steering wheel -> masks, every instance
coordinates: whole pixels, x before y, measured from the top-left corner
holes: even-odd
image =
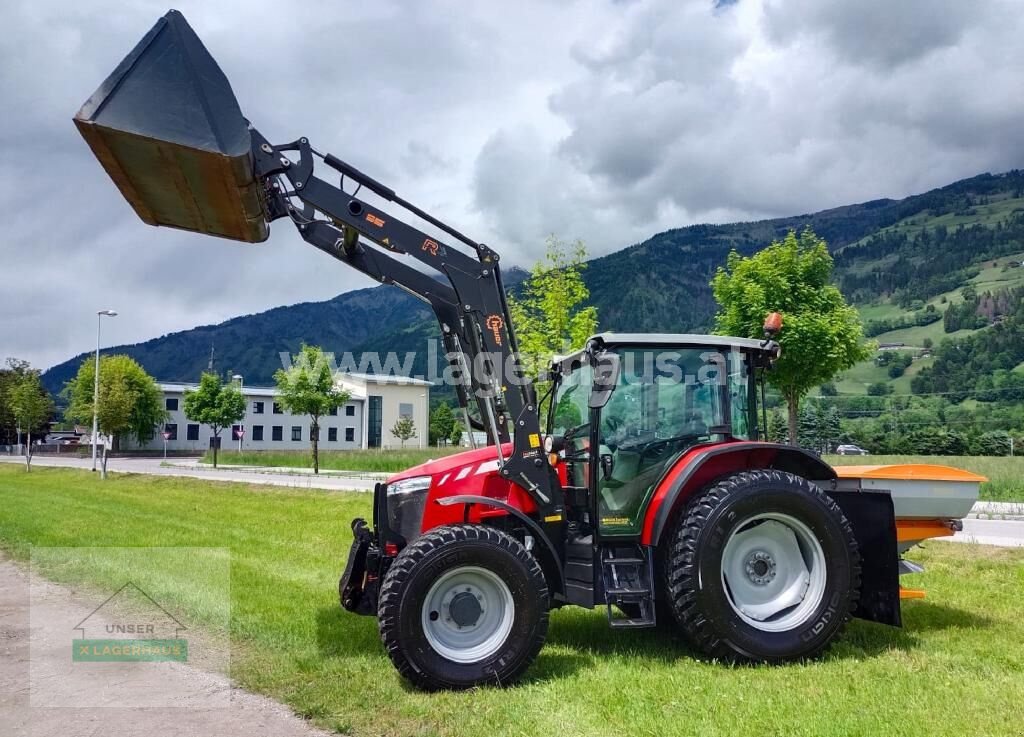
[[[639,460],[641,465],[646,461],[657,461],[661,459],[670,451],[671,445],[679,439],[678,437],[660,439],[647,443],[640,452],[640,456]]]

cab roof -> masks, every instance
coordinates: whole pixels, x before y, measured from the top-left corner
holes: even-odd
[[[601,340],[607,345],[696,346],[705,346],[722,347],[749,350],[764,350],[763,340],[726,336],[699,334],[647,333],[627,333],[605,332],[592,337]]]
[[[658,333],[628,333],[604,332],[592,336],[589,340],[600,340],[607,346],[696,347],[705,347],[721,349],[763,352],[766,348],[762,340],[725,336],[702,334]],[[585,349],[581,349],[568,355],[555,357],[555,361],[559,363],[581,357]]]

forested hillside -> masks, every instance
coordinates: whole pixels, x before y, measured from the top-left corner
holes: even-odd
[[[841,288],[861,309],[868,326],[880,342],[897,342],[926,352],[947,337],[963,337],[1000,319],[1020,300],[1019,292],[1010,292],[1019,277],[1024,287],[1024,269],[1012,265],[1024,254],[1024,171],[995,175],[985,174],[902,200],[879,200],[803,215],[756,222],[693,226],[662,232],[643,242],[591,261],[584,273],[603,330],[702,332],[710,327],[715,308],[708,283],[731,249],[750,254],[793,228],[811,227],[828,241],[836,257],[836,279]],[[379,287],[343,294],[327,302],[298,304],[161,337],[136,345],[115,348],[132,355],[160,380],[196,380],[214,350],[217,369],[240,372],[252,383],[270,383],[280,351],[295,351],[302,341],[317,343],[334,352],[416,352],[415,373],[426,369],[425,340],[437,333],[425,306],[394,287]],[[932,363],[934,378],[942,371],[939,356],[916,356],[900,377],[889,377],[889,366],[861,366],[838,383],[840,393],[866,394],[872,383],[895,381],[894,391],[909,393],[911,380]],[[50,390],[59,390],[81,362],[81,355],[51,369],[43,376]],[[961,288],[974,287],[978,305],[965,308]],[[521,273],[505,280],[512,285],[523,277]]]

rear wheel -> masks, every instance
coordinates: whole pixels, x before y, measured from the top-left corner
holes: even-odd
[[[533,661],[545,640],[548,618],[548,593],[544,577],[536,560],[519,541],[504,532],[480,525],[456,525],[437,528],[417,539],[402,551],[390,568],[381,589],[378,614],[381,637],[391,660],[402,675],[419,687],[428,690],[467,688],[484,684],[501,685],[515,681]]]
[[[851,526],[834,501],[817,486],[800,477],[785,472],[764,470],[739,473],[720,481],[693,500],[676,525],[664,565],[666,600],[677,622],[694,646],[710,656],[733,661],[779,662],[816,656],[825,650],[849,620],[858,598],[860,577],[859,554]]]

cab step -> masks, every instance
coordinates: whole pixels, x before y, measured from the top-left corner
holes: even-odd
[[[600,552],[600,560],[604,598],[609,625],[613,628],[642,628],[655,626],[654,581],[653,554],[650,548],[633,543],[627,544],[608,543],[602,546]],[[624,617],[615,615],[613,607],[628,614]]]

